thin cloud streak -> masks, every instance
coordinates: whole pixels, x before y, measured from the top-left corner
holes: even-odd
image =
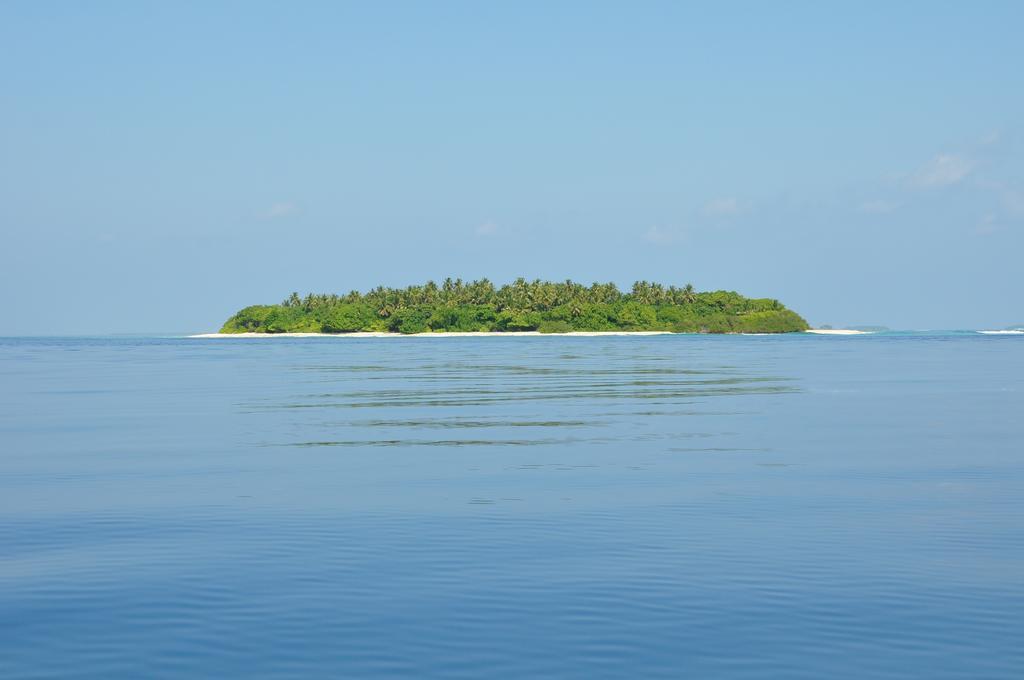
[[[492,221],[488,221],[479,225],[475,230],[476,237],[491,237],[497,235],[499,232],[499,226]]]
[[[863,203],[859,206],[860,212],[871,214],[889,214],[899,209],[901,204],[894,202],[882,200],[871,200]]]
[[[965,157],[952,154],[939,154],[914,174],[912,180],[915,185],[926,188],[932,188],[949,186],[960,182],[970,175],[974,168],[974,163]]]
[[[741,210],[738,200],[735,198],[720,198],[708,202],[703,209],[703,213],[707,216],[715,217],[730,216],[738,214]]]
[[[274,204],[257,216],[261,219],[270,220],[280,219],[294,215],[299,212],[299,207],[295,204],[291,202],[279,202]]]
[[[655,226],[648,229],[643,236],[643,240],[649,243],[660,245],[666,245],[680,242],[685,239],[685,234],[681,231],[667,229]]]

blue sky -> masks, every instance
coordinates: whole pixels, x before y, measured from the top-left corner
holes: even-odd
[[[517,276],[629,283],[638,278],[779,298],[817,324],[882,324],[897,328],[983,328],[1024,322],[1024,40],[1024,3],[477,3],[101,3],[5,2],[0,9],[0,206],[0,334],[206,331],[246,304],[278,301],[292,291],[341,291],[459,276],[504,282]]]

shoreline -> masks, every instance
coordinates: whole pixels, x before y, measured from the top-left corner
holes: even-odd
[[[401,337],[477,337],[510,336],[514,337],[533,336],[574,336],[579,337],[641,335],[645,336],[674,334],[670,331],[574,331],[562,333],[542,333],[538,331],[470,332],[450,332],[449,331],[407,334],[387,332],[316,333],[214,333],[189,335],[188,338],[223,338],[314,337],[382,338]]]
[[[519,331],[491,332],[436,332],[408,334],[385,332],[319,333],[211,333],[188,335],[187,338],[202,339],[246,338],[309,338],[313,337],[346,338],[385,338],[408,337],[428,338],[457,337],[531,337],[535,336],[578,337],[627,336],[688,335],[702,335],[698,333],[677,333],[670,331],[573,331],[562,333],[541,333],[537,331]],[[801,332],[806,333],[826,335],[858,335],[871,333],[866,331],[846,330],[826,330],[813,329]],[[710,335],[740,335],[761,336],[785,335],[789,333],[719,333]]]

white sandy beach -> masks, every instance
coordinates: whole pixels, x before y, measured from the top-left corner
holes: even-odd
[[[379,332],[360,332],[331,334],[323,333],[212,333],[190,335],[189,338],[297,338],[320,337],[343,338],[388,338],[409,337],[432,338],[459,337],[503,337],[542,336],[594,337],[603,336],[647,336],[675,334],[670,331],[580,331],[561,333],[541,333],[537,331],[511,331],[509,332],[435,332],[412,334],[406,334]],[[869,331],[864,331],[841,329],[810,329],[807,333],[827,335],[852,335],[869,334]],[[740,333],[740,335],[778,335],[770,333]]]
[[[497,337],[520,336],[572,336],[581,337],[604,336],[641,336],[673,334],[669,331],[624,331],[590,332],[585,331],[561,333],[541,333],[537,331],[514,331],[512,332],[437,332],[410,334],[375,332],[361,332],[330,334],[322,333],[232,333],[226,334],[214,333],[190,335],[189,338],[268,338],[293,337],[374,338],[409,337],[427,337],[431,338],[452,337]]]

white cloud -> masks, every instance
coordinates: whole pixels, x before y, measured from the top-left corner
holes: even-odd
[[[260,219],[270,220],[279,219],[291,216],[299,212],[298,206],[291,202],[279,202],[272,205],[267,209],[259,214]]]
[[[865,213],[874,214],[888,214],[894,212],[900,207],[900,203],[882,200],[873,200],[864,202],[860,206],[860,211]]]
[[[939,154],[913,175],[913,180],[916,185],[923,187],[939,187],[953,185],[965,179],[972,171],[974,166],[973,162],[962,156],[951,154]]]
[[[668,229],[655,226],[649,229],[644,233],[643,238],[647,242],[659,245],[665,245],[675,243],[684,239],[685,235],[682,231]]]
[[[497,235],[499,231],[498,225],[492,221],[486,221],[475,228],[475,234],[479,237],[489,237]]]
[[[704,214],[708,216],[729,216],[738,214],[740,211],[740,206],[736,198],[720,198],[708,202],[703,209]]]
[[[1006,211],[1015,217],[1024,216],[1024,192],[1018,191],[1011,189],[1005,189],[1002,194],[1002,204]]]
[[[994,214],[986,214],[975,227],[975,233],[980,236],[985,236],[990,235],[1000,230],[1000,226]]]
[[[983,135],[979,143],[983,146],[990,146],[999,143],[1002,138],[1002,132],[999,130],[993,130]]]

